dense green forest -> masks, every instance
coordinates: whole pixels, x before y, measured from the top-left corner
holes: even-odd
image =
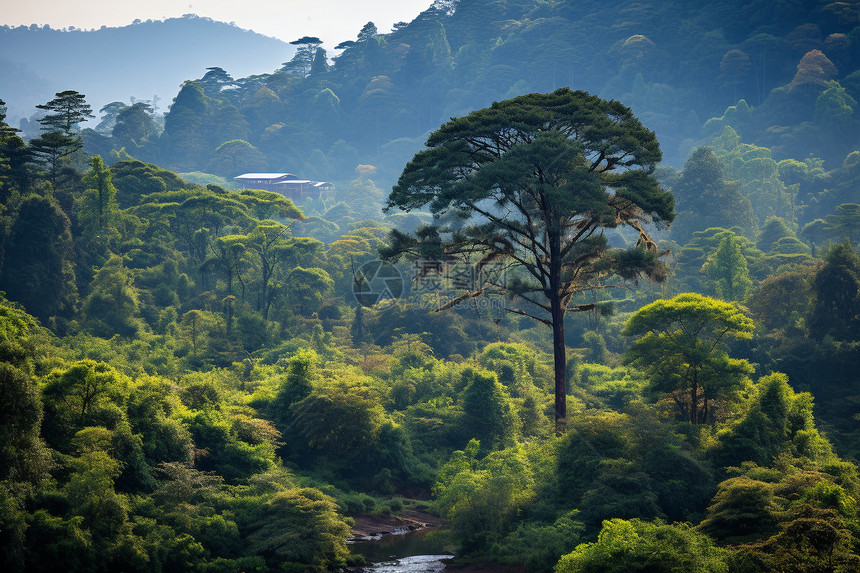
[[[331,59],[316,38],[299,38],[295,57],[273,73],[238,79],[216,66],[184,84],[163,116],[148,101],[115,102],[95,111],[81,92],[60,91],[17,130],[0,108],[0,569],[12,571],[321,571],[363,564],[347,543],[355,517],[418,509],[443,519],[442,537],[461,561],[528,571],[847,572],[860,570],[860,338],[860,2],[630,2],[462,0],[437,3],[413,21],[381,34],[370,22]],[[295,202],[275,192],[235,188],[231,178],[246,171],[287,171],[335,183],[335,190]]]

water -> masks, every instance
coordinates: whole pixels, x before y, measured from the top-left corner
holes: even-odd
[[[444,559],[450,559],[452,555],[419,555],[401,558],[396,560],[377,563],[365,570],[376,573],[441,573],[445,568]]]
[[[450,559],[453,555],[445,550],[443,542],[426,535],[435,529],[431,527],[408,533],[389,535],[384,535],[374,540],[357,542],[350,544],[351,552],[363,555],[368,563],[374,564],[365,571],[384,573],[440,573],[444,568],[443,560]]]

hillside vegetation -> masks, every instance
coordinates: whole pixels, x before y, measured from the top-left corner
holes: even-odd
[[[295,57],[273,72],[238,79],[216,63],[183,84],[165,116],[144,101],[117,101],[96,111],[85,94],[69,89],[45,98],[23,133],[8,124],[5,103],[0,110],[0,569],[12,571],[268,572],[333,570],[363,562],[347,543],[355,517],[421,510],[441,516],[444,540],[462,562],[529,571],[847,572],[860,570],[860,496],[858,421],[860,417],[860,132],[857,128],[860,27],[858,3],[631,2],[439,1],[414,21],[382,34],[370,24],[330,62],[316,38],[303,38]],[[335,182],[335,190],[301,200],[230,184],[239,172],[268,170]],[[555,284],[567,310],[550,330]]]

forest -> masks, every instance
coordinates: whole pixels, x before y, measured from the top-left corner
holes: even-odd
[[[117,101],[96,110],[70,85],[13,127],[0,100],[0,569],[7,571],[247,572],[361,570],[367,563],[351,542],[356,519],[418,511],[440,518],[435,536],[456,556],[452,566],[510,572],[851,572],[860,570],[860,77],[860,2],[722,1],[701,5],[676,1],[440,0],[412,21],[383,33],[371,22],[329,54],[318,37],[299,37],[295,56],[271,73],[237,79],[214,65],[183,84],[163,114],[149,100]],[[232,178],[247,172],[288,172],[335,186],[317,196],[300,197],[238,186]]]

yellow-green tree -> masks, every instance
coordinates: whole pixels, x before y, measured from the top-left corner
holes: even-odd
[[[753,368],[746,360],[730,358],[724,344],[729,339],[751,339],[753,330],[753,322],[730,303],[692,293],[685,293],[668,300],[659,300],[643,307],[627,320],[622,331],[625,335],[638,337],[626,354],[625,363],[641,368],[649,375],[651,391],[659,395],[671,397],[677,406],[680,416],[692,424],[704,423],[713,418],[713,401],[729,399],[741,387]]]

